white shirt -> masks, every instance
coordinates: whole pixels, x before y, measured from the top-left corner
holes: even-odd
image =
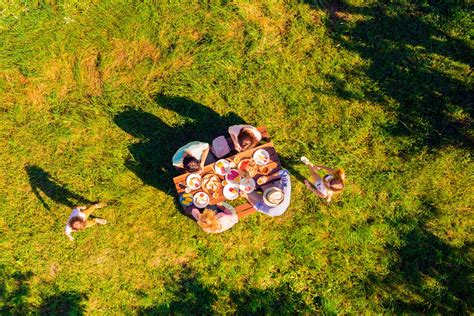
[[[78,217],[84,220],[86,220],[86,215],[83,213],[77,208],[74,209],[73,209],[71,214],[68,219],[67,224],[66,222],[65,233],[69,236],[71,236],[71,234],[74,230],[73,229],[70,225],[69,223],[72,217]]]
[[[178,149],[176,153],[174,155],[172,159],[173,166],[182,167],[183,162],[184,154],[187,153],[200,161],[203,153],[204,151],[209,149],[209,144],[197,141],[195,141],[187,144]]]
[[[246,128],[247,129],[255,136],[258,142],[260,141],[262,137],[261,134],[258,130],[258,129],[250,125],[236,125],[228,127],[228,131],[231,136],[235,149],[241,146],[237,143],[235,143],[234,139],[238,141],[238,136],[242,129]]]

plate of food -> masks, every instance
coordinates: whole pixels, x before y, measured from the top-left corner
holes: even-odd
[[[206,175],[202,177],[201,185],[203,190],[210,195],[211,195],[216,192],[221,188],[221,182],[218,176],[214,174],[206,174]]]
[[[219,159],[214,165],[214,169],[217,174],[223,176],[226,174],[230,167],[230,163],[228,160],[224,159]]]
[[[200,188],[201,186],[201,176],[198,174],[191,174],[187,176],[186,181],[186,185],[192,190],[196,190]]]
[[[232,183],[228,184],[223,188],[223,193],[224,197],[228,200],[233,200],[239,197],[239,189],[237,185]]]
[[[209,195],[203,192],[198,192],[198,193],[194,195],[193,202],[196,207],[201,208],[205,208],[209,203],[210,200]]]
[[[255,181],[251,178],[242,178],[239,185],[239,189],[245,193],[250,193],[255,190],[256,185]]]
[[[257,165],[262,166],[263,166],[269,163],[270,159],[270,154],[264,149],[259,149],[255,151],[253,155],[253,159]]]
[[[257,174],[258,168],[256,162],[251,159],[242,159],[238,165],[238,170],[245,174],[247,176],[248,174],[248,177],[253,177]]]
[[[235,183],[239,183],[241,178],[240,175],[239,171],[235,169],[231,169],[226,175],[226,180],[229,182]]]

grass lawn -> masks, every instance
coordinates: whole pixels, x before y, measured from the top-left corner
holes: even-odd
[[[473,312],[474,166],[472,159],[474,133],[472,128],[473,82],[473,6],[457,1],[401,1],[397,4],[379,1],[220,1],[210,5],[192,1],[145,1],[117,0],[23,1],[5,0],[0,7],[0,314],[250,314],[423,313],[464,314]],[[242,123],[267,126],[285,168],[292,173],[292,205],[282,217],[273,218],[260,214],[250,215],[222,235],[208,235],[180,212],[172,183],[171,155],[184,143],[194,140],[209,141],[224,134],[228,125]],[[345,192],[328,205],[307,190],[302,181],[310,172],[298,161],[301,154],[330,167],[344,167],[349,180]],[[73,243],[62,232],[72,206],[103,201],[110,205],[94,214],[110,221],[107,225],[76,233]]]

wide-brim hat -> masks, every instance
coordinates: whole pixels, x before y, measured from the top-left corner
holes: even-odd
[[[263,194],[263,201],[269,206],[276,206],[282,203],[284,199],[284,195],[283,191],[279,188],[275,187],[271,187],[266,189]]]

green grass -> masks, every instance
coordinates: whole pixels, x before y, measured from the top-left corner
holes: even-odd
[[[222,2],[218,4],[188,3],[161,5],[154,1],[8,1],[0,6],[0,251],[0,313],[95,314],[200,314],[429,313],[456,314],[473,312],[473,217],[472,108],[472,6],[451,2],[402,1],[398,4],[319,1]],[[173,152],[185,142],[193,140],[209,141],[225,132],[227,125],[241,122],[267,126],[285,167],[291,171],[293,183],[292,207],[280,218],[271,218],[258,213],[244,219],[230,231],[213,237],[206,234],[176,206],[170,163]],[[301,154],[326,165],[344,167],[348,176],[347,190],[328,206],[307,190],[301,180],[310,175],[298,160]],[[72,244],[62,233],[72,206],[100,200],[110,205],[95,214],[108,219],[109,224],[77,233]]]

